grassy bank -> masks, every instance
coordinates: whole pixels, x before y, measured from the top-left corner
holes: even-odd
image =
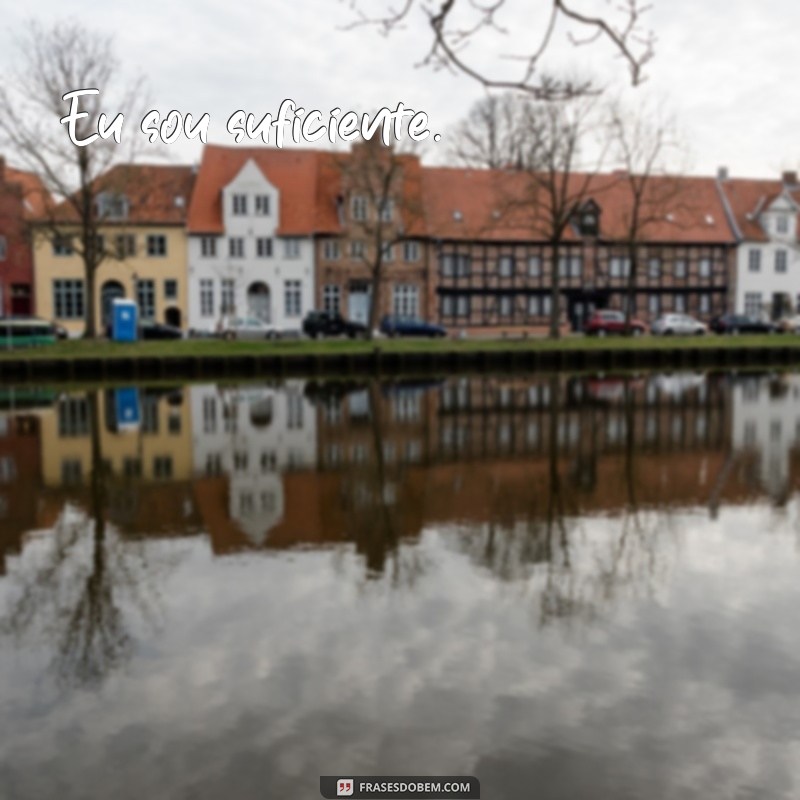
[[[476,339],[458,340],[382,339],[371,342],[358,340],[301,340],[269,342],[230,342],[212,339],[200,339],[173,341],[152,341],[133,343],[116,343],[103,340],[90,341],[72,340],[49,346],[24,350],[0,350],[0,359],[70,359],[93,358],[190,357],[238,355],[328,355],[369,353],[377,349],[386,353],[430,352],[452,352],[554,350],[612,350],[723,348],[738,349],[771,347],[800,348],[800,335],[757,335],[686,337],[659,337],[647,336],[635,338],[614,337],[600,338],[571,336],[555,341],[537,338],[519,339]]]

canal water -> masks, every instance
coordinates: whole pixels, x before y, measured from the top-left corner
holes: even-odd
[[[800,494],[800,375],[677,374],[625,376],[458,377],[420,381],[147,386],[76,390],[3,388],[0,402],[0,796],[5,800],[93,798],[316,798],[320,775],[475,775],[485,798],[791,798],[800,793]]]

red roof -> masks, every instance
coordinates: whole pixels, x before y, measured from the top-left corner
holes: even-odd
[[[784,190],[784,184],[781,180],[729,179],[722,183],[723,190],[743,239],[758,242],[768,241],[769,237],[764,231],[758,220],[756,215],[770,205]],[[796,188],[788,192],[795,202],[800,201],[800,196]]]
[[[534,200],[541,182],[524,173],[511,170],[468,169],[443,167],[424,169],[424,188],[429,234],[436,238],[463,240],[485,239],[496,241],[545,241],[548,232],[546,200],[538,206]],[[682,177],[678,178],[654,176],[648,179],[643,207],[647,221],[640,229],[640,238],[650,242],[734,243],[735,239],[728,223],[724,207],[713,178]],[[600,175],[573,174],[563,195],[567,199],[585,202],[591,198],[600,208],[600,240],[625,240],[632,207],[632,192],[627,175],[622,172]],[[576,241],[579,237],[570,226],[563,235],[564,241]]]
[[[128,224],[184,225],[194,182],[193,167],[185,165],[120,164],[113,167],[95,180],[94,191],[98,195],[103,192],[124,195],[128,202],[128,213],[123,221]],[[77,216],[74,207],[65,199],[55,207],[55,216],[61,221],[77,221]]]
[[[7,183],[17,185],[21,188],[24,207],[24,216],[29,219],[43,216],[46,210],[52,203],[52,199],[44,185],[37,175],[31,172],[5,166],[5,179]]]
[[[188,215],[188,229],[190,233],[202,233],[219,234],[224,233],[221,196],[222,189],[233,180],[248,161],[253,160],[269,182],[277,188],[280,194],[280,221],[278,233],[282,235],[312,235],[316,230],[317,161],[321,153],[313,150],[268,148],[264,147],[230,147],[206,144],[198,173]]]

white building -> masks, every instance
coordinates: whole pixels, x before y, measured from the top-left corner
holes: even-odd
[[[314,199],[316,180],[316,161],[314,152],[252,148],[230,148],[207,145],[197,176],[188,219],[189,247],[188,261],[189,299],[188,307],[189,329],[213,332],[224,316],[255,316],[283,331],[300,331],[304,314],[312,308],[314,293]]]
[[[229,481],[229,515],[257,547],[265,542],[271,529],[281,521],[284,515],[283,474],[288,470],[315,469],[317,456],[317,436],[316,409],[304,395],[304,381],[289,381],[280,387],[222,388],[215,385],[190,386],[193,435],[194,474],[200,476],[228,475]]]
[[[796,173],[785,173],[782,181],[730,179],[721,171],[719,184],[729,215],[729,219],[738,240],[735,286],[735,311],[755,317],[776,319],[800,311],[800,245],[798,241],[798,214],[800,210],[800,188]]]

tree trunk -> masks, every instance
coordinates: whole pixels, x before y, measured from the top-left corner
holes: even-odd
[[[95,300],[96,280],[96,268],[92,265],[86,262],[85,267],[85,284],[86,288],[85,305],[85,327],[84,338],[89,339],[98,337],[98,328],[96,316],[96,304]]]
[[[373,268],[371,280],[371,290],[367,337],[371,340],[374,338],[374,332],[378,326],[380,306],[380,295],[382,272],[382,264],[380,260]]]
[[[629,247],[629,272],[626,296],[627,300],[625,314],[625,334],[629,335],[631,331],[631,321],[633,317],[633,310],[636,292],[638,265],[638,256],[635,244]]]
[[[552,242],[551,293],[550,331],[549,335],[551,339],[558,340],[560,336],[560,287],[559,242]]]

